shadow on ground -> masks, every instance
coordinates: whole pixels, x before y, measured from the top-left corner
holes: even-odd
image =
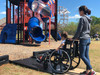
[[[73,72],[69,72],[65,74],[62,75],[70,74],[68,75],[80,75],[77,73]]]
[[[31,44],[18,44],[20,45],[32,47],[31,46],[33,47],[37,47],[41,45]]]
[[[57,75],[80,75],[78,73],[72,72],[68,72],[64,74],[54,74]]]

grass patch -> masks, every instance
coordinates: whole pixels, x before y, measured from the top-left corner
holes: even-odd
[[[100,72],[100,41],[91,41],[89,54],[91,63],[92,66],[95,71]],[[81,62],[79,66],[79,68],[84,68],[85,70],[85,66],[86,67],[82,61]]]
[[[51,75],[47,73],[42,73],[42,72],[30,69],[18,66],[19,65],[7,64],[6,65],[0,66],[0,75]]]

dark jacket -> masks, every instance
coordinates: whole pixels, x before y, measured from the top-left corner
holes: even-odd
[[[81,17],[79,22],[77,30],[73,38],[74,39],[86,39],[90,38],[90,28],[91,30],[90,24],[92,20],[91,18],[85,15]]]

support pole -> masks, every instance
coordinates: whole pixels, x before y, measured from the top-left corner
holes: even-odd
[[[19,22],[19,2],[18,5],[18,45],[20,43],[19,36],[20,27]]]
[[[6,24],[8,24],[8,0],[6,0]]]
[[[13,25],[14,23],[14,9],[15,11],[14,7],[14,3],[13,6]]]
[[[26,0],[24,0],[24,21],[23,32],[23,44],[25,41],[25,29],[24,31],[25,25],[25,6]]]
[[[10,15],[9,13],[10,17],[10,24],[11,22],[11,1],[10,4]]]
[[[50,41],[51,29],[51,17],[49,17],[49,44],[50,46]]]
[[[45,36],[46,36],[45,42],[47,42],[47,35],[46,37],[47,34],[47,22],[45,22]]]
[[[58,29],[57,24],[57,15],[58,17],[57,12],[58,7],[57,9],[58,4],[58,0],[55,0],[55,30],[56,42],[57,40],[57,33]]]

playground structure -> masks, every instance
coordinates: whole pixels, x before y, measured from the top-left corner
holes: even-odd
[[[18,43],[18,44],[22,42],[25,43],[26,41],[30,43],[30,44],[34,41],[39,43],[45,40],[46,42],[48,32],[49,34],[49,44],[50,42],[50,33],[55,40],[56,41],[61,39],[61,38],[58,32],[57,31],[57,0],[6,0],[6,27],[5,25],[1,32],[0,37],[0,42],[3,43]],[[51,18],[54,17],[54,22],[55,23],[51,22]],[[49,20],[49,23],[46,22]],[[42,33],[46,32],[45,33],[45,34]]]
[[[6,10],[6,26],[2,29],[0,37],[0,42],[3,43],[16,43],[16,40],[18,44],[22,42],[25,43],[26,39],[27,40],[30,42],[28,43],[32,43],[32,39],[33,40],[36,42],[40,43],[45,40],[49,37],[49,45],[50,43],[50,34],[57,42],[57,40],[61,40],[61,38],[58,32],[57,31],[57,0],[10,0],[6,0],[6,5],[7,3]],[[79,64],[80,62],[79,51],[78,49],[79,45],[78,41],[71,41],[67,39],[66,40],[65,45],[59,51],[55,51],[55,49],[44,51],[33,52],[33,56],[29,58],[24,59],[16,60],[13,61],[9,60],[9,56],[1,56],[0,59],[0,65],[2,61],[4,63],[8,62],[30,68],[39,70],[40,71],[51,73],[64,73],[68,71],[69,70],[75,69]],[[54,22],[51,21],[51,17],[52,17],[55,16],[55,18]],[[42,22],[44,25],[41,29],[40,23]],[[45,31],[45,35],[44,36],[43,31]],[[12,8],[13,6],[13,10],[11,10]],[[49,21],[49,22],[46,21],[50,20]],[[29,37],[26,37],[28,36],[29,34]],[[9,5],[10,7],[7,6]],[[54,8],[55,6],[55,10]],[[11,16],[12,15],[14,16]],[[29,38],[29,41],[28,39]]]

